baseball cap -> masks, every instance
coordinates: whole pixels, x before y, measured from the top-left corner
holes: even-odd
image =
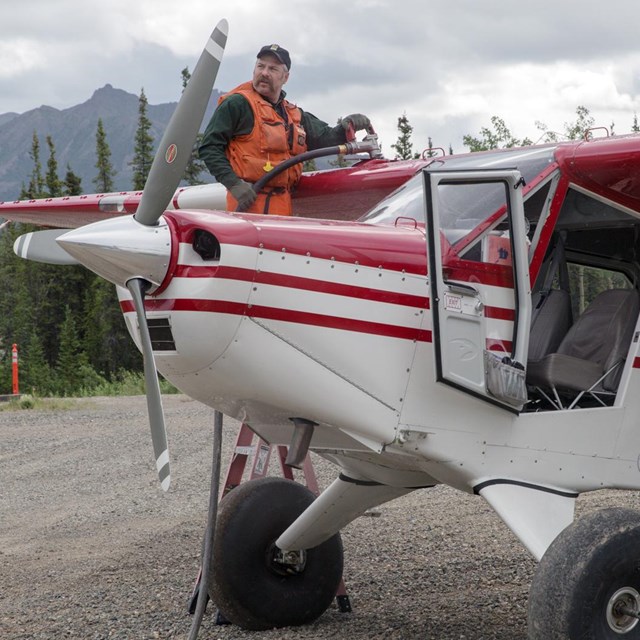
[[[261,48],[257,55],[257,59],[266,54],[271,54],[277,57],[280,62],[286,66],[289,71],[291,66],[291,61],[290,57],[289,52],[285,49],[276,44],[272,44],[270,45],[266,45]]]

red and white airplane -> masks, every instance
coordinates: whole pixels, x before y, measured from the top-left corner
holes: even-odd
[[[117,285],[121,307],[133,339],[145,355],[153,442],[162,487],[170,483],[168,450],[154,366],[184,393],[247,424],[268,443],[289,445],[290,462],[297,465],[310,449],[338,466],[338,478],[314,501],[303,486],[283,480],[248,482],[231,491],[221,506],[210,594],[226,617],[249,630],[303,624],[320,616],[334,597],[343,567],[339,530],[371,507],[440,482],[484,498],[540,563],[531,588],[528,638],[640,638],[640,514],[626,509],[610,508],[574,521],[574,503],[581,493],[607,488],[640,490],[640,136],[620,136],[412,161],[364,160],[349,168],[304,175],[294,201],[295,218],[224,212],[224,191],[218,184],[176,190],[221,60],[227,25],[222,21],[213,33],[165,135],[144,192],[72,197],[0,204],[1,217],[62,228],[23,236],[15,244],[22,257],[62,263],[81,263]],[[370,141],[348,146],[347,151],[375,150]],[[252,540],[237,543],[248,522]]]

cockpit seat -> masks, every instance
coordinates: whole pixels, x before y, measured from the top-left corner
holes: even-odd
[[[570,293],[561,289],[553,289],[544,295],[539,293],[532,296],[532,304],[533,310],[529,341],[528,362],[541,360],[545,356],[551,353],[555,353],[569,329],[572,316]]]
[[[603,405],[607,404],[599,396],[614,395],[617,389],[640,309],[640,298],[636,289],[612,289],[601,292],[592,302],[571,327],[555,352],[549,354],[538,360],[529,361],[527,368],[527,383],[537,388],[557,408],[573,408],[586,393]],[[552,398],[544,391],[551,390]]]

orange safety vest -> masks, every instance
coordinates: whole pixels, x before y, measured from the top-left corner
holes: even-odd
[[[299,108],[286,100],[282,101],[288,117],[288,123],[279,115],[270,102],[253,89],[252,82],[248,81],[240,85],[219,99],[218,104],[231,94],[240,94],[245,97],[252,109],[254,117],[254,127],[250,133],[232,138],[226,150],[226,154],[236,175],[248,182],[254,183],[274,167],[290,157],[307,151],[306,134],[301,122],[302,115]],[[302,164],[296,164],[272,179],[258,195],[257,199],[247,212],[292,215],[291,191],[297,183],[302,172]],[[235,210],[238,202],[227,192],[227,206],[229,211]]]

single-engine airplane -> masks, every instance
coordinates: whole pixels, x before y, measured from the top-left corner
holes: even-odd
[[[162,487],[170,485],[169,459],[155,367],[184,393],[246,423],[268,443],[289,445],[289,463],[298,465],[310,449],[338,466],[338,478],[316,499],[300,484],[274,478],[241,484],[222,500],[214,549],[216,561],[208,588],[215,603],[230,621],[252,630],[303,624],[320,616],[333,599],[343,570],[340,529],[370,508],[416,490],[443,483],[485,499],[539,562],[529,597],[529,640],[560,638],[640,638],[640,514],[616,507],[574,520],[574,503],[580,494],[605,488],[640,490],[640,135],[618,136],[410,161],[364,159],[351,167],[304,175],[294,199],[294,218],[224,212],[224,190],[218,185],[177,188],[219,66],[226,38],[225,21],[213,32],[161,143],[144,192],[0,203],[1,217],[59,228],[18,238],[15,252],[28,259],[83,264],[115,284],[129,332],[144,355],[154,450]],[[371,142],[348,145],[347,152],[373,151]]]

